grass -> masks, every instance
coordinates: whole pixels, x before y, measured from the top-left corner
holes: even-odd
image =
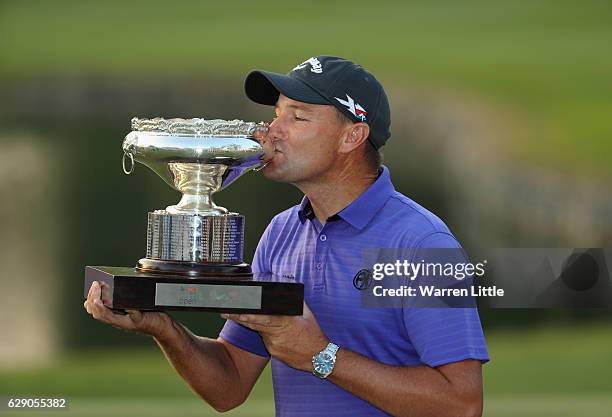
[[[601,417],[609,416],[610,411],[612,408],[612,399],[609,395],[587,396],[574,395],[570,396],[566,395],[547,395],[543,396],[537,395],[523,395],[501,396],[496,395],[486,398],[483,416],[490,417],[512,417],[516,416],[527,417],[580,417],[584,416]]]
[[[130,417],[138,417],[155,416],[163,417],[177,415],[188,417],[201,417],[221,415],[196,399],[165,399],[149,398],[145,399],[101,398],[78,398],[70,401],[68,410],[59,411],[45,411],[43,415],[47,417],[59,417],[70,415],[88,417],[105,417],[111,415]],[[255,400],[237,409],[222,415],[233,417],[270,417],[274,415],[273,403],[268,400]],[[2,417],[17,416],[41,416],[41,411],[21,411],[2,413]]]
[[[612,5],[605,0],[516,2],[476,0],[462,1],[380,1],[375,4],[359,0],[330,2],[315,0],[305,3],[235,1],[231,2],[180,1],[169,4],[165,1],[89,2],[60,0],[29,2],[8,1],[0,5],[0,80],[52,74],[97,75],[128,77],[226,76],[239,78],[254,67],[285,71],[302,59],[320,53],[348,56],[374,70],[387,86],[410,87],[418,86],[444,91],[464,91],[481,97],[517,115],[530,133],[507,144],[510,153],[519,158],[565,170],[608,175],[612,174],[609,156],[612,151],[612,124],[607,116],[612,109],[612,85],[609,81],[612,64]]]
[[[69,415],[88,417],[105,417],[111,415],[118,415],[128,417],[164,417],[174,415],[180,415],[186,417],[226,416],[231,417],[270,417],[274,415],[273,404],[268,400],[257,400],[224,414],[217,413],[208,408],[199,401],[191,399],[142,399],[138,400],[86,398],[79,398],[71,402],[68,411],[45,411],[43,415],[47,417],[62,417]],[[607,417],[612,407],[612,399],[608,396],[581,397],[577,396],[516,396],[495,396],[487,398],[483,415],[487,417],[579,417],[587,415],[593,417]],[[2,413],[3,417],[33,417],[40,416],[41,412],[18,411]]]
[[[488,394],[506,395],[510,393],[523,395],[536,394],[594,395],[608,395],[612,400],[612,380],[609,376],[612,371],[612,325],[585,325],[562,327],[544,327],[523,332],[511,331],[499,331],[488,336],[487,341],[492,361],[484,367],[485,386]]]
[[[485,387],[485,415],[492,416],[607,416],[612,408],[612,348],[612,334],[609,324],[577,327],[547,327],[525,331],[499,331],[486,335],[492,361],[484,367]],[[0,373],[0,395],[24,395],[64,396],[70,398],[69,414],[88,416],[115,414],[125,416],[161,416],[179,412],[185,416],[217,415],[212,409],[197,399],[156,350],[114,350],[94,351],[70,355],[54,364],[39,369],[4,371]],[[273,416],[273,397],[269,366],[256,385],[247,403],[228,416]],[[13,414],[24,417],[29,413],[21,411]],[[46,415],[67,415],[47,411]]]

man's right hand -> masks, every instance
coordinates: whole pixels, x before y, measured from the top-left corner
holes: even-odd
[[[165,313],[128,310],[126,315],[116,314],[103,303],[109,298],[110,288],[106,284],[94,281],[89,291],[84,306],[88,313],[98,320],[118,328],[152,335],[171,364],[195,392],[218,411],[227,411],[241,404],[245,401],[257,379],[268,362],[268,358],[256,355],[231,344],[221,338],[217,339],[196,336]]]
[[[104,294],[108,292],[109,288],[107,284],[103,282],[94,281],[91,286],[86,300],[83,305],[87,312],[97,320],[111,325],[117,328],[147,334],[156,337],[160,337],[169,331],[172,326],[172,320],[166,313],[158,312],[143,312],[135,310],[126,310],[127,314],[124,315],[115,313],[104,304],[105,299]]]

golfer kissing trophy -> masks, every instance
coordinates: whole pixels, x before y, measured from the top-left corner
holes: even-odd
[[[279,280],[269,276],[254,277],[249,264],[243,262],[244,230],[245,217],[216,205],[212,199],[213,193],[225,188],[249,170],[261,168],[263,149],[256,137],[265,134],[268,125],[237,120],[171,119],[143,119],[133,118],[132,129],[123,142],[123,167],[126,174],[132,173],[136,161],[150,168],[174,188],[183,194],[178,204],[148,213],[146,257],[139,260],[134,267],[85,266],[85,298],[93,281],[105,282],[102,297],[106,306],[115,310],[133,309],[146,311],[181,310],[263,314],[302,315],[304,284]]]

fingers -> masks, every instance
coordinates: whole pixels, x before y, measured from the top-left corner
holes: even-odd
[[[103,305],[102,301],[98,299],[94,301],[94,304],[91,308],[91,315],[97,320],[121,329],[130,330],[134,330],[134,324],[130,316],[128,315],[115,314],[112,310]]]
[[[102,290],[100,283],[94,280],[89,290],[87,299],[84,304],[84,307],[88,313],[97,320],[123,329],[132,330],[134,325],[130,317],[131,316],[114,314],[111,310],[104,305],[101,298]]]
[[[256,315],[252,314],[221,314],[221,317],[238,323],[256,331],[265,331],[284,326],[284,320],[283,316]]]
[[[312,311],[311,311],[305,301],[303,304],[303,317],[309,317],[313,316],[313,315]]]
[[[93,281],[88,293],[87,301],[91,304],[95,299],[99,299],[101,295],[101,287],[99,282],[97,281]]]
[[[101,289],[101,293],[100,297],[104,305],[109,304],[110,304],[110,300],[112,297],[111,289],[110,285],[105,282],[101,281],[100,284]]]
[[[100,289],[99,284],[97,281],[93,281],[91,286],[88,292],[87,298],[84,303],[84,307],[89,314],[92,314],[92,310],[93,304],[95,299],[100,297]]]
[[[143,315],[141,311],[135,310],[126,310],[126,312],[132,320],[134,323],[138,323],[142,321],[143,317]]]

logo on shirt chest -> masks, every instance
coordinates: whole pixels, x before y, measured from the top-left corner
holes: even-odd
[[[295,280],[295,275],[291,273],[285,273],[281,274],[281,277],[285,279],[291,280]]]
[[[370,285],[372,281],[372,272],[367,269],[361,269],[356,274],[353,279],[353,284],[356,289],[361,291],[367,289]]]

